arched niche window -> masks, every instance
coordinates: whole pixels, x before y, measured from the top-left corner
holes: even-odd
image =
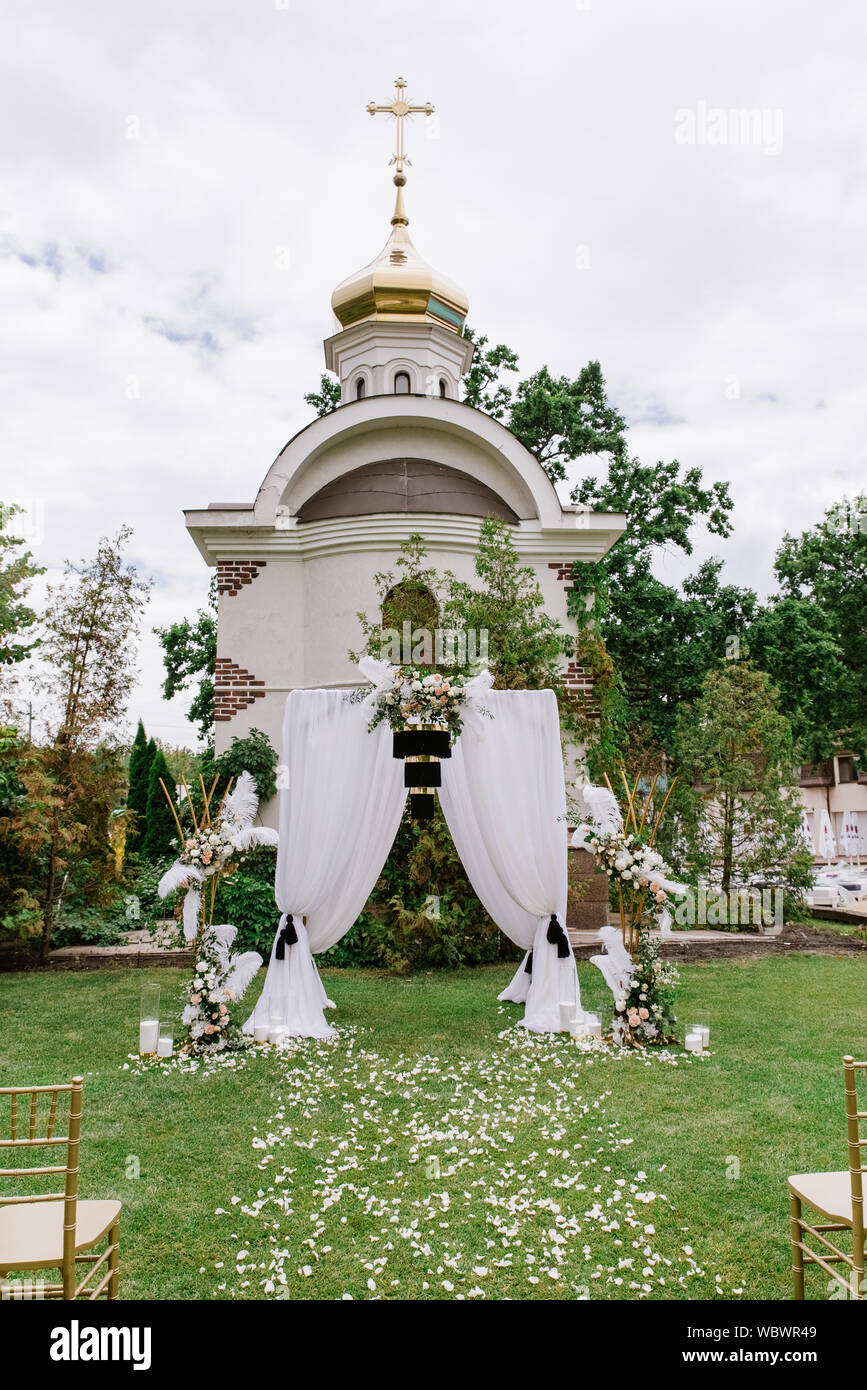
[[[445,378],[440,378],[439,383],[439,394],[441,398],[446,398],[448,394],[447,383]]]
[[[395,374],[394,381],[394,394],[410,394],[410,378],[408,373],[404,371],[400,371]]]
[[[398,664],[405,662],[428,667],[434,664],[436,633],[439,623],[439,608],[434,594],[421,580],[409,579],[394,586],[385,596],[382,606],[382,626],[384,634],[388,632],[395,649],[389,653],[389,659]],[[406,637],[409,637],[409,650],[403,650]]]
[[[355,399],[360,400],[364,398],[366,394],[366,383],[364,377],[359,377],[355,384]]]

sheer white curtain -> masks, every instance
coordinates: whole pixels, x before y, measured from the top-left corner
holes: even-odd
[[[326,950],[346,933],[361,911],[381,871],[397,831],[406,798],[402,762],[392,758],[392,733],[384,724],[368,733],[371,709],[363,703],[351,702],[344,690],[293,691],[287,698],[284,718],[282,762],[288,771],[288,786],[280,790],[279,841],[275,887],[276,902],[282,914],[262,994],[243,1031],[252,1032],[255,1022],[267,1024],[277,1016],[291,1035],[325,1037],[333,1034],[322,1010],[330,1005],[312,956]]]
[[[490,691],[483,702],[493,716],[474,728],[466,727],[442,767],[441,804],[457,850],[474,890],[500,929],[527,952],[508,989],[499,997],[525,1003],[524,1027],[535,1032],[560,1030],[559,1001],[567,1001],[580,1011],[580,992],[573,954],[565,936],[567,893],[567,823],[564,773],[556,699],[552,691]],[[531,974],[526,970],[532,950]]]

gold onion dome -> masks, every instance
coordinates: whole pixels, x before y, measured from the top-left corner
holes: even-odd
[[[382,251],[373,261],[338,285],[332,296],[332,308],[343,328],[365,321],[428,322],[439,324],[459,334],[462,330],[469,306],[466,296],[456,285],[427,264],[415,249],[408,232],[408,219],[404,210],[403,189],[406,179],[402,171],[394,175],[397,193],[391,233]]]

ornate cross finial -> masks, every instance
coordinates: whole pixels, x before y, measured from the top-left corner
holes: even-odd
[[[374,115],[380,113],[390,114],[394,117],[397,129],[396,140],[396,148],[390,163],[396,165],[395,182],[399,186],[405,182],[405,177],[397,177],[403,175],[404,165],[411,163],[406,154],[405,143],[405,121],[408,115],[418,113],[428,115],[433,114],[435,109],[432,103],[412,104],[406,97],[406,81],[400,76],[395,82],[396,96],[394,102],[388,105],[380,105],[371,101],[366,108],[369,114]]]

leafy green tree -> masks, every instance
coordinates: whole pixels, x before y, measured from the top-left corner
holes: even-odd
[[[22,512],[21,508],[13,504],[0,504],[0,665],[9,665],[23,661],[39,642],[35,634],[27,641],[36,622],[36,613],[24,603],[24,599],[32,579],[45,572],[43,568],[34,564],[31,552],[23,550],[23,539],[10,533],[9,526],[14,517]]]
[[[149,743],[142,723],[140,719],[129,759],[127,805],[128,809],[134,813],[135,818],[126,835],[125,853],[131,854],[140,851],[145,831],[150,767],[157,748],[152,739]]]
[[[861,493],[830,508],[820,523],[796,538],[786,534],[776,556],[775,571],[784,597],[806,600],[818,609],[838,646],[838,658],[847,675],[837,682],[835,674],[834,699],[825,728],[824,746],[818,738],[813,745],[832,749],[834,735],[842,735],[855,752],[867,757],[867,552],[867,493]]]
[[[465,327],[462,335],[474,344],[474,355],[469,369],[462,381],[464,403],[500,420],[509,415],[513,396],[513,389],[500,375],[504,372],[518,372],[518,359],[516,353],[504,344],[488,347],[488,337],[476,334],[470,327]]]
[[[217,650],[217,599],[216,576],[210,582],[207,608],[198,610],[194,620],[186,619],[161,629],[154,629],[163,651],[163,660],[166,676],[163,686],[163,694],[168,699],[193,685],[196,690],[188,710],[188,719],[198,725],[200,736],[204,741],[213,737],[214,721],[214,678]]]
[[[177,836],[177,828],[172,810],[162,786],[161,780],[170,796],[174,794],[175,785],[162,750],[157,748],[150,766],[144,836],[141,847],[143,856],[149,861],[153,862],[172,853]]]
[[[783,873],[791,884],[810,882],[813,858],[805,849],[800,835],[801,811],[794,768],[796,757],[789,720],[780,712],[777,694],[767,675],[743,660],[730,662],[706,675],[699,699],[678,711],[675,734],[676,770],[680,778],[678,812],[687,847],[687,858],[698,871],[719,880],[723,892],[743,884],[756,874]]]
[[[474,567],[480,586],[476,586],[446,575],[447,596],[443,611],[444,628],[487,633],[488,661],[497,688],[520,689],[551,688],[563,693],[562,657],[572,652],[571,639],[545,611],[544,600],[533,568],[522,565],[507,522],[489,517],[482,522]]]
[[[857,728],[857,707],[853,709],[851,672],[846,665],[832,616],[811,599],[776,595],[758,609],[748,631],[748,652],[755,664],[768,673],[779,692],[781,709],[791,721],[794,737],[806,761],[816,763],[830,757],[839,745],[842,730]]]
[[[316,411],[317,416],[321,417],[333,411],[340,405],[341,397],[341,389],[339,381],[330,373],[321,375],[319,391],[305,394],[304,401]]]
[[[243,771],[248,771],[254,779],[260,803],[268,802],[276,793],[276,774],[278,763],[278,754],[265,733],[257,728],[252,728],[246,736],[233,736],[229,748],[218,757],[214,756],[213,750],[209,748],[201,755],[200,764],[202,778],[208,793],[216,776],[217,784],[212,799],[212,806],[215,811],[231,780],[235,783]],[[201,795],[199,790],[192,788],[194,806],[198,807]]]

